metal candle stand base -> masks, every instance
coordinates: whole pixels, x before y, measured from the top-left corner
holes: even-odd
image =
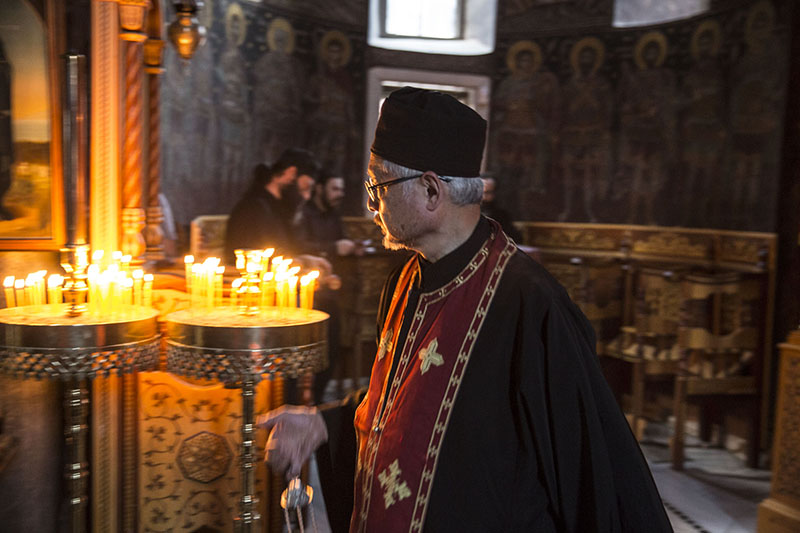
[[[320,311],[290,308],[263,308],[256,314],[243,315],[235,308],[223,307],[203,310],[185,310],[172,313],[165,318],[167,333],[167,370],[175,374],[201,379],[212,379],[241,388],[242,407],[240,476],[242,492],[239,515],[234,521],[235,531],[242,533],[256,532],[260,517],[256,509],[255,482],[254,398],[256,386],[264,375],[293,378],[320,371],[327,367],[327,314]]]
[[[90,314],[74,316],[69,315],[70,304],[52,304],[8,308],[0,310],[0,373],[24,379],[59,379],[71,384],[64,392],[65,422],[64,432],[68,457],[65,467],[65,476],[69,490],[71,532],[75,533],[88,531],[87,515],[89,466],[87,456],[87,444],[88,416],[90,401],[87,391],[87,381],[98,377],[157,368],[159,351],[159,337],[156,319],[158,313],[153,309],[136,306],[119,306],[111,316],[98,317]]]

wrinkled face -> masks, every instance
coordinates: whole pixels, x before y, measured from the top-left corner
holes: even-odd
[[[420,192],[414,188],[419,186],[417,180],[408,181],[376,190],[376,201],[368,200],[368,209],[374,213],[373,220],[381,228],[383,235],[383,246],[388,250],[412,249],[426,230],[425,221],[421,216],[421,210],[416,207],[415,202]],[[397,176],[384,175],[371,159],[369,167],[370,181],[374,184],[385,182],[397,178]]]
[[[323,188],[320,186],[322,194],[323,203],[328,207],[334,209],[338,208],[341,204],[345,194],[345,190],[344,179],[340,177],[336,177],[328,179]]]

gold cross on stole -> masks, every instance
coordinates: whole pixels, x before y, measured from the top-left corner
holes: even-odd
[[[400,476],[402,472],[399,467],[399,462],[396,458],[386,469],[379,473],[378,477],[381,486],[384,490],[384,494],[385,508],[388,508],[399,500],[402,500],[412,495],[405,481],[400,481]]]
[[[381,340],[379,345],[379,349],[377,357],[380,360],[385,356],[387,352],[391,351],[392,347],[392,342],[393,330],[389,329],[384,335]]]
[[[441,366],[444,362],[442,354],[436,352],[438,345],[438,339],[434,338],[428,345],[428,346],[420,350],[419,355],[421,361],[420,371],[422,375],[430,369],[431,365],[437,366]]]

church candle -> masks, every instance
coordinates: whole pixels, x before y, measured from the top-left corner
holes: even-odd
[[[192,267],[194,263],[194,259],[193,255],[187,255],[184,257],[185,275],[185,289],[187,293],[191,294]]]
[[[133,293],[134,281],[132,278],[124,277],[123,281],[121,293],[121,305],[131,305],[133,302]]]
[[[308,275],[311,280],[309,288],[309,309],[313,309],[313,305],[315,293],[317,285],[317,280],[321,273],[317,270],[312,270]]]
[[[26,305],[25,292],[25,279],[16,279],[14,283],[15,299],[17,306],[22,306]]]
[[[215,271],[214,284],[214,306],[223,306],[223,275],[224,277],[225,266],[218,266]]]
[[[144,273],[142,269],[137,269],[132,272],[133,284],[133,305],[143,305],[143,281]]]
[[[237,307],[238,292],[244,279],[238,278],[232,281],[230,292],[230,303],[231,307]]]
[[[262,306],[275,306],[275,283],[273,279],[273,272],[265,272],[262,279],[263,288],[262,289]]]
[[[274,248],[268,248],[263,251],[261,257],[261,272],[265,272],[269,271],[270,267],[270,262],[275,250]]]
[[[6,276],[3,283],[6,303],[6,307],[14,307],[16,304],[14,292],[14,284],[15,280],[14,276]]]
[[[285,296],[284,288],[285,284],[284,275],[281,273],[277,273],[275,276],[275,298],[276,300],[275,305],[278,307],[282,307],[286,305],[284,301],[284,294]]]
[[[49,277],[47,282],[48,302],[50,304],[56,304],[61,303],[61,285],[63,282],[63,277],[57,274],[54,274]]]
[[[293,307],[293,308],[297,307],[297,298],[298,276],[291,276],[289,279],[289,307]]]
[[[32,286],[32,280],[30,274],[25,278],[24,284],[25,305],[35,305],[34,292]]]
[[[154,275],[148,273],[143,276],[143,305],[148,307],[152,307],[152,303],[153,285]]]
[[[308,291],[310,284],[311,280],[306,274],[300,278],[300,307],[304,309],[311,309],[308,305],[309,301],[309,296]]]

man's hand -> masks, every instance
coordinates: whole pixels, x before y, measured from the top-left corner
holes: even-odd
[[[294,406],[287,405],[259,416],[256,423],[257,427],[267,429],[270,433],[266,446],[265,461],[277,472],[284,471],[287,480],[299,476],[303,465],[307,462],[314,450],[328,439],[327,429],[320,413],[314,407]]]
[[[353,254],[356,250],[356,246],[355,242],[349,239],[340,239],[335,242],[335,246],[337,255],[341,256],[345,256]]]
[[[326,259],[319,256],[305,254],[296,258],[296,261],[300,263],[306,268],[319,270],[322,276],[329,275],[332,271],[332,264]]]

